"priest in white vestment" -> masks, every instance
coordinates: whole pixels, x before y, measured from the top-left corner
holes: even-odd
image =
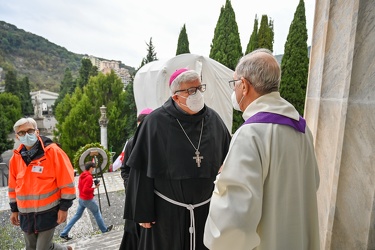
[[[320,248],[317,200],[317,190],[319,186],[319,173],[315,155],[312,135],[304,120],[293,106],[280,96],[279,89],[281,71],[279,65],[271,52],[265,49],[259,49],[241,58],[234,72],[234,80],[229,82],[233,90],[232,98],[233,108],[242,111],[245,122],[233,135],[228,153],[221,169],[221,173],[217,176],[204,232],[204,244],[211,250],[239,250],[260,249],[273,250],[277,249],[286,250],[314,250]]]

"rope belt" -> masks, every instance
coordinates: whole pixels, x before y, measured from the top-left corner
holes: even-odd
[[[195,244],[196,246],[195,237],[195,227],[194,212],[194,208],[207,204],[211,199],[210,197],[208,200],[207,200],[197,204],[187,204],[176,201],[171,199],[166,196],[155,190],[154,189],[154,193],[165,200],[173,204],[178,205],[182,207],[184,207],[190,211],[190,225],[189,229],[190,237],[190,250],[195,250]]]

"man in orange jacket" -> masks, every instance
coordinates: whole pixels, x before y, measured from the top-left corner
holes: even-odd
[[[53,237],[56,226],[66,221],[67,216],[67,212],[75,198],[74,171],[70,161],[65,152],[55,143],[48,138],[39,135],[36,121],[31,118],[22,118],[14,124],[14,130],[17,138],[21,144],[15,151],[9,162],[9,195],[11,211],[10,222],[16,226],[20,226],[24,233],[26,250],[37,249],[56,249],[60,250],[73,249],[69,246],[63,246],[52,242]]]

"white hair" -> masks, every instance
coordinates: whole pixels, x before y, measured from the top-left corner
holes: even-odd
[[[37,125],[36,121],[32,118],[22,118],[20,119],[14,124],[13,128],[14,132],[18,133],[17,132],[19,127],[27,123],[31,124],[36,131],[37,129]]]
[[[180,89],[181,82],[182,83],[186,83],[193,82],[197,80],[201,81],[200,75],[194,70],[189,70],[187,71],[186,71],[177,76],[172,82],[170,86],[170,90],[172,95],[178,90]]]

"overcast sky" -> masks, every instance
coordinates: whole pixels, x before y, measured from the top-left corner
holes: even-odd
[[[54,43],[63,47],[70,51],[75,53],[92,55],[112,60],[121,60],[124,64],[137,68],[147,53],[147,44],[151,37],[158,59],[168,59],[175,56],[177,47],[178,37],[182,27],[185,23],[189,42],[190,53],[209,57],[210,48],[221,7],[225,5],[226,0],[192,0],[188,1],[172,0],[34,0],[0,0],[0,20],[14,25],[21,29],[43,37]],[[265,14],[274,20],[274,54],[282,54],[290,26],[299,0],[230,0],[235,13],[243,51],[244,53],[252,32],[255,15],[258,15],[260,25],[261,16]],[[308,46],[311,42],[315,4],[315,0],[305,0],[306,16],[308,35]]]

